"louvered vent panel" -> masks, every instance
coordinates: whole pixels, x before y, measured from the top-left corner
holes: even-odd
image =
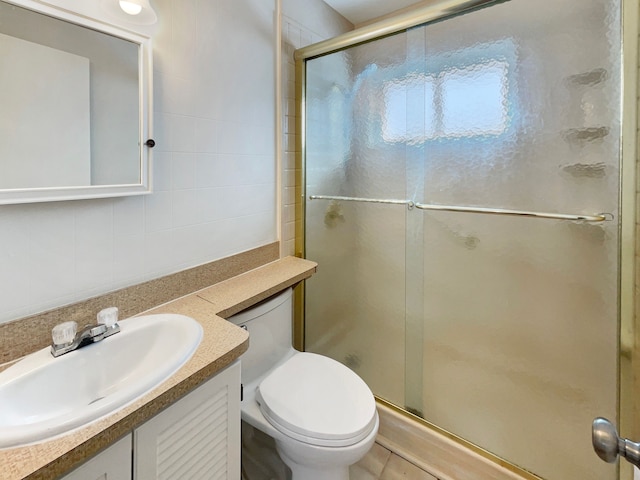
[[[156,446],[157,456],[157,480],[164,480],[187,479],[192,480],[226,478],[227,466],[228,406],[228,389],[224,388],[219,392],[201,403],[177,421],[172,424],[159,433]]]

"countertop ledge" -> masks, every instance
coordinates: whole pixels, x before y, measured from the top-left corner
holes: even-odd
[[[313,275],[318,267],[315,262],[294,257],[286,257],[149,310],[138,314],[177,313],[192,317],[201,323],[204,329],[202,341],[192,358],[170,378],[128,406],[86,426],[45,442],[11,449],[0,450],[0,469],[2,478],[6,480],[48,480],[61,476],[75,468],[167,407],[200,385],[236,360],[247,350],[249,342],[248,333],[224,319],[261,301]]]

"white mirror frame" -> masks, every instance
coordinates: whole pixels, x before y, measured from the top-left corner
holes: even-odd
[[[14,189],[0,189],[0,205],[27,203],[115,197],[147,194],[151,193],[151,176],[152,148],[145,144],[152,136],[152,56],[151,39],[145,31],[145,27],[120,26],[112,24],[106,15],[102,15],[97,6],[99,2],[85,0],[79,1],[59,0],[40,1],[32,0],[2,0],[6,3],[12,4],[65,21],[85,27],[135,43],[139,45],[139,109],[140,183],[115,185],[97,185],[70,187],[24,188]],[[79,6],[83,11],[72,11],[66,8],[69,5]]]

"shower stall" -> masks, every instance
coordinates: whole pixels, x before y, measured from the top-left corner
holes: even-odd
[[[302,140],[302,204],[304,255],[320,263],[318,273],[306,283],[304,305],[304,348],[343,361],[365,380],[379,399],[406,410],[407,416],[426,423],[511,464],[514,470],[549,480],[611,480],[618,477],[617,468],[599,460],[591,447],[590,424],[597,415],[618,421],[620,410],[621,303],[622,55],[622,0],[475,1],[445,1],[386,23],[297,51],[301,76]]]

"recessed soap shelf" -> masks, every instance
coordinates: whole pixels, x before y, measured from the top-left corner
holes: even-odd
[[[566,165],[561,165],[560,168],[565,172],[574,177],[589,178],[604,178],[607,174],[607,165],[602,162],[589,164],[587,163],[577,163]]]
[[[565,130],[562,133],[563,138],[567,141],[585,143],[601,139],[607,136],[610,132],[610,128],[605,126],[600,126],[598,127],[589,127],[573,128]]]
[[[566,81],[567,85],[576,86],[594,86],[605,81],[608,77],[608,73],[606,69],[602,68],[597,68],[590,71],[572,75],[566,77]]]

